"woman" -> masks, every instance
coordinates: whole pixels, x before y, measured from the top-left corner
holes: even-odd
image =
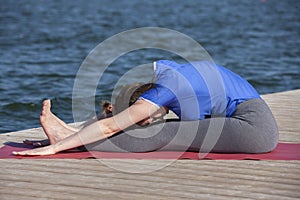
[[[41,123],[52,145],[22,152],[12,152],[17,155],[46,155],[81,146],[86,145],[89,150],[110,151],[121,151],[142,152],[158,150],[180,150],[224,152],[262,153],[271,151],[276,147],[278,140],[278,131],[276,123],[272,114],[268,107],[255,90],[247,81],[225,68],[206,61],[183,64],[165,60],[154,63],[154,69],[156,77],[155,84],[137,87],[141,96],[131,102],[125,102],[129,107],[119,112],[112,117],[100,120],[80,130],[73,130],[53,115],[50,110],[50,101],[45,101],[41,117]],[[165,115],[170,109],[178,116],[180,121],[172,121],[161,124],[154,125],[144,129],[126,129],[136,124],[145,125],[151,124],[155,118]],[[212,142],[213,146],[209,148],[200,148],[204,143],[206,136],[216,134],[217,138]],[[221,129],[210,125],[217,124],[221,125]],[[157,133],[149,137],[145,137],[153,132]],[[132,92],[127,92],[131,97]]]

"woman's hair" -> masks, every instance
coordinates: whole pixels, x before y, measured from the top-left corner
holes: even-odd
[[[154,87],[156,85],[153,83],[146,83],[148,84],[142,83],[133,83],[135,84],[130,84],[122,87],[122,88],[115,100],[115,106],[114,104],[113,114],[116,114],[124,110],[136,102],[141,95],[148,90]]]
[[[112,106],[111,102],[110,102],[106,100],[105,100],[101,102],[102,112],[104,114],[108,114],[112,113],[111,108],[110,110],[110,106]]]

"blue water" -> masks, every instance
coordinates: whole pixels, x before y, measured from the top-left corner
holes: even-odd
[[[103,1],[44,1],[16,1],[1,1],[0,8],[0,95],[0,133],[30,128],[39,126],[39,117],[42,99],[49,98],[53,101],[53,111],[66,122],[73,122],[71,106],[73,85],[76,74],[83,60],[93,48],[106,39],[120,32],[139,27],[161,27],[176,30],[189,36],[200,43],[209,53],[216,62],[229,68],[251,82],[261,94],[290,90],[300,88],[300,44],[299,40],[300,32],[300,1],[294,0],[277,1],[273,0],[233,1],[174,1],[170,0],[144,1],[139,0],[117,1],[113,0]],[[156,59],[170,59],[171,55],[165,54],[159,51],[140,51],[123,57],[114,63],[116,69],[109,72],[114,83],[118,80],[116,73],[124,73],[129,66],[139,63],[149,63]],[[97,102],[109,98],[113,88],[113,84],[104,81],[105,87],[98,88],[96,98]]]

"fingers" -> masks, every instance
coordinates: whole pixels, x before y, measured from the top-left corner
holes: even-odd
[[[13,151],[12,154],[15,155],[26,155],[26,152],[19,152]]]
[[[48,139],[42,140],[27,140],[27,139],[22,142],[27,145],[31,145],[35,147],[39,147],[46,146],[50,145],[50,143]]]
[[[27,140],[27,139],[23,141],[24,144],[31,145],[33,144],[33,141]]]
[[[33,156],[42,155],[40,153],[36,152],[27,151],[23,151],[19,152],[13,151],[12,154],[14,155],[29,156]]]
[[[45,147],[29,150],[17,152],[18,151],[13,151],[12,154],[15,155],[29,156],[46,155],[50,155],[55,154],[55,152],[51,146],[46,146],[48,147]]]
[[[23,156],[28,155],[39,155],[34,153],[35,152],[31,152],[31,150],[28,150],[19,152],[13,151],[12,154],[15,155],[25,155]]]

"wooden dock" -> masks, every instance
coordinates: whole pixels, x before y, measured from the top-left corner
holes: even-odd
[[[109,160],[109,166],[105,160],[89,159],[80,160],[70,159],[41,159],[37,160],[3,159],[0,162],[0,200],[10,199],[14,200],[19,199],[116,199],[218,199],[275,199],[284,200],[300,198],[300,161],[262,161],[244,160],[240,161],[206,160],[179,160],[169,163],[160,169],[146,171],[165,164],[166,160]],[[263,97],[269,105],[277,120],[280,131],[280,142],[287,142],[300,143],[300,89],[286,92],[264,95]],[[24,139],[39,139],[44,137],[41,128],[37,128],[13,133],[0,134],[0,145],[9,141],[20,142]],[[145,173],[130,173],[129,169],[139,169]]]

